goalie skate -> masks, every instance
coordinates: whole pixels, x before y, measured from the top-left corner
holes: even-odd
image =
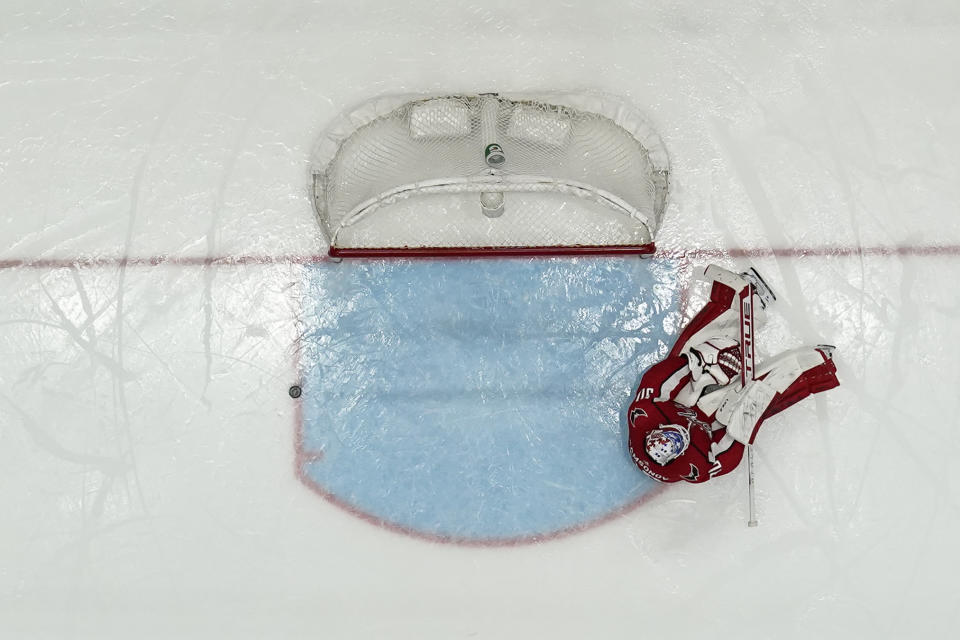
[[[836,349],[835,345],[820,344],[816,345],[815,349],[821,353],[826,359],[831,360],[833,359],[833,354]]]
[[[756,269],[751,266],[747,271],[739,274],[753,286],[754,291],[760,300],[761,304],[764,309],[770,304],[776,300],[775,294]]]

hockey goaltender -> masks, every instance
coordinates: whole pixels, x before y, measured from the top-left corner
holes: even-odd
[[[740,275],[712,265],[703,274],[712,281],[710,299],[683,330],[666,358],[646,371],[628,411],[629,445],[634,461],[645,474],[660,482],[702,482],[734,470],[742,460],[746,446],[752,444],[763,421],[809,396],[839,386],[832,357],[833,347],[821,345],[787,351],[753,368],[754,332],[763,322],[766,308],[776,297],[754,269]]]

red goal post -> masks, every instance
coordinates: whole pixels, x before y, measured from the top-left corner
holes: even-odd
[[[593,93],[557,93],[534,96],[509,96],[497,94],[378,97],[342,115],[331,124],[312,153],[311,174],[313,202],[332,257],[526,255],[563,254],[652,254],[666,203],[670,164],[663,142],[641,113],[620,97]]]

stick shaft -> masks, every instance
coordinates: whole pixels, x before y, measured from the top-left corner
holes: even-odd
[[[741,294],[740,299],[740,331],[741,353],[741,382],[744,387],[754,379],[755,373],[754,314],[753,316],[754,293],[752,284],[749,284]],[[747,444],[749,518],[748,527],[756,527],[758,523],[756,512],[753,445]]]
[[[756,527],[758,523],[756,512],[754,469],[753,446],[747,445],[748,479],[749,503],[749,514],[748,527]]]

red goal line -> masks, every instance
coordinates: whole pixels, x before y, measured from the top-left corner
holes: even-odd
[[[305,265],[331,261],[330,257],[325,254],[309,255],[275,255],[190,256],[186,257],[174,256],[125,257],[119,256],[47,258],[14,258],[0,259],[0,270],[32,269],[154,267],[163,266],[192,267],[267,265]],[[659,249],[651,258],[656,259],[696,260],[700,259],[780,257],[785,258],[820,257],[960,257],[960,245],[894,245],[865,247],[845,246],[827,247],[680,249],[667,248]]]

